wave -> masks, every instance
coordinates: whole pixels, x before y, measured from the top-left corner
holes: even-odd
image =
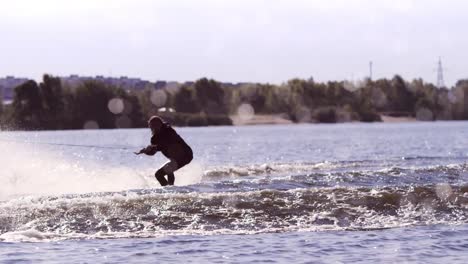
[[[319,163],[278,163],[255,165],[257,164],[251,165],[227,166],[220,166],[209,169],[204,171],[204,177],[215,177],[238,176],[243,176],[262,175],[275,173],[288,172],[297,172],[297,173],[314,170],[327,168],[331,168],[337,165],[328,162],[323,162]]]
[[[220,191],[232,188],[243,189],[241,188],[260,189],[266,188],[275,189],[284,189],[318,187],[355,186],[401,186],[415,184],[419,185],[426,184],[448,183],[451,184],[461,184],[468,181],[468,163],[418,167],[412,166],[405,167],[391,166],[389,168],[387,163],[375,164],[372,168],[368,163],[346,162],[325,162],[323,163],[310,164],[304,163],[296,164],[292,163],[288,164],[278,164],[242,166],[220,167],[205,171],[203,178],[204,181],[212,181],[217,184]],[[226,185],[219,185],[220,181]]]
[[[333,162],[327,161],[315,163],[304,162],[296,163],[271,163],[244,165],[216,166],[204,171],[204,177],[208,178],[213,177],[251,176],[273,174],[287,173],[289,174],[319,171],[333,172],[334,171],[355,172],[356,170],[365,171],[379,171],[392,173],[396,173],[413,170],[413,171],[444,172],[449,172],[452,170],[467,170],[468,166],[467,162],[450,163],[442,165],[421,165],[417,166],[407,162],[407,158],[403,157],[395,160],[387,160],[383,161],[373,160],[347,161],[335,161]],[[411,158],[411,160],[417,158]]]
[[[127,191],[127,192],[35,197],[22,197],[0,202],[0,240],[19,240],[29,237],[33,240],[45,240],[82,238],[151,237],[172,234],[243,234],[263,232],[276,232],[309,230],[363,230],[398,227],[410,225],[445,224],[453,224],[468,223],[468,186],[463,185],[436,184],[436,185],[371,188],[363,187],[331,188],[314,188],[287,190],[267,190],[213,193],[182,192],[176,188]]]

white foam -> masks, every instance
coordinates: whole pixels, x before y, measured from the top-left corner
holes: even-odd
[[[10,242],[45,242],[50,241],[54,238],[57,238],[57,235],[53,234],[44,233],[36,230],[34,229],[28,229],[30,230],[18,231],[8,232],[0,235],[0,239],[1,241]]]
[[[210,177],[214,177],[218,176],[222,177],[237,176],[243,176],[262,175],[266,174],[270,176],[275,174],[288,173],[302,173],[311,171],[337,168],[341,166],[340,164],[336,164],[329,162],[325,161],[325,162],[316,163],[312,164],[306,163],[282,163],[260,164],[234,166],[217,166],[204,171],[204,175]]]
[[[10,197],[15,197],[27,194],[41,195],[58,194],[115,191],[134,189],[157,188],[159,184],[154,177],[154,172],[157,168],[146,169],[142,171],[138,171],[126,165],[117,166],[115,164],[109,165],[104,162],[98,162],[91,160],[66,158],[59,152],[46,151],[38,146],[31,146],[31,144],[23,144],[15,142],[0,142],[0,149],[5,150],[0,156],[0,200],[4,200]],[[199,182],[203,174],[202,166],[198,164],[189,164],[176,174],[176,185],[185,185]]]

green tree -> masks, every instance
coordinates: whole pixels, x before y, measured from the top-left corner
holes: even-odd
[[[453,111],[453,115],[455,119],[464,120],[468,120],[468,79],[464,79],[457,81],[457,82],[455,86],[452,90]]]
[[[194,87],[196,94],[197,101],[202,110],[207,114],[228,114],[228,107],[226,107],[224,100],[225,99],[224,95],[224,91],[219,83],[212,79],[208,80],[207,78],[203,78],[198,80],[194,83]]]
[[[97,81],[87,81],[75,89],[71,102],[71,111],[72,113],[71,128],[76,129],[82,129],[86,123],[90,121],[97,123],[99,128],[115,128],[115,117],[113,113],[109,111],[108,106],[109,101],[114,98],[114,93],[113,88]]]
[[[414,112],[414,108],[415,100],[413,95],[408,89],[403,78],[398,75],[396,75],[392,80],[391,84],[391,88],[387,95],[388,98],[392,106],[392,111],[410,112]]]
[[[129,118],[130,122],[128,127],[146,127],[146,119],[143,114],[141,105],[138,96],[130,92],[126,92],[125,90],[121,89],[114,89],[115,97],[120,98],[124,103],[124,107],[123,112],[113,117],[117,118],[116,124],[119,124],[118,120],[122,120],[122,118]]]
[[[4,109],[3,100],[4,100],[3,93],[3,87],[0,86],[0,116],[3,116],[3,107]]]
[[[41,129],[41,116],[43,108],[42,107],[42,100],[39,88],[35,81],[30,80],[19,86],[15,88],[14,93],[14,97],[12,105],[13,110],[12,119],[13,122],[17,127],[25,129]]]
[[[197,113],[201,111],[199,101],[197,101],[196,93],[193,87],[183,85],[175,95],[174,98],[174,106],[177,112],[188,113]]]
[[[62,91],[61,80],[46,74],[43,76],[43,80],[39,86],[42,96],[43,109],[42,120],[42,126],[46,129],[62,129],[65,127],[64,120],[64,104]]]

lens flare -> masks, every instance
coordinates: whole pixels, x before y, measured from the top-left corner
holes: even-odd
[[[254,108],[249,104],[246,103],[242,104],[238,107],[237,112],[240,119],[244,121],[252,119],[255,113]]]
[[[158,107],[161,107],[165,105],[167,100],[167,96],[165,92],[162,90],[155,90],[151,92],[150,99],[153,104]]]
[[[119,114],[123,112],[125,107],[124,105],[124,101],[120,98],[114,98],[110,100],[109,99],[108,106],[109,111],[113,113],[114,114]]]

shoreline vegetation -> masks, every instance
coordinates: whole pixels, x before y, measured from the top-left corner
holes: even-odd
[[[88,80],[72,86],[58,78],[46,74],[40,83],[30,80],[16,87],[11,104],[4,104],[0,99],[0,123],[2,130],[50,130],[116,128],[133,128],[146,127],[146,121],[150,115],[160,115],[175,126],[255,125],[260,124],[325,123],[360,122],[402,122],[448,120],[468,120],[468,80],[460,80],[450,89],[437,87],[420,79],[408,81],[397,75],[391,79],[363,80],[358,82],[336,81],[322,83],[312,80],[294,79],[279,85],[256,83],[248,83],[237,86],[228,86],[214,80],[205,78],[181,84],[176,87],[159,88],[149,87],[137,90],[129,90],[124,87],[111,85],[95,80]]]

